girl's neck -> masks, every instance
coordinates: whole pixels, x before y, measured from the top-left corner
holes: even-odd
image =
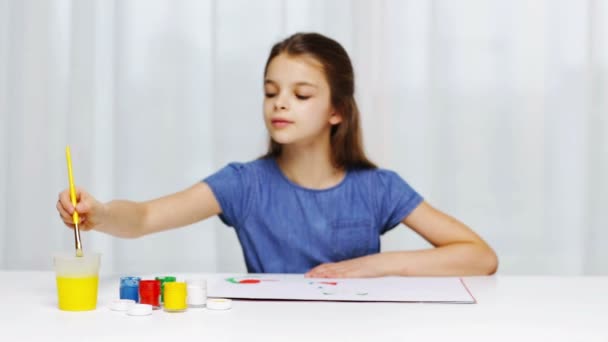
[[[276,160],[279,167],[284,175],[291,181],[303,187],[313,189],[324,189],[332,187],[340,183],[343,179],[345,175],[345,171],[334,166],[331,156],[331,152],[329,142],[325,144],[311,144],[303,146],[287,145],[283,145],[281,154]]]

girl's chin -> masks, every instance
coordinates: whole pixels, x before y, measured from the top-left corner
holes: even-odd
[[[294,140],[293,138],[283,134],[271,134],[271,137],[274,142],[284,145],[285,144],[289,144],[294,142]]]

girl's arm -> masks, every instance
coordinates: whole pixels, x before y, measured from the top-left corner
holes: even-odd
[[[107,222],[95,230],[104,231],[110,234],[114,232],[127,231],[129,226],[135,227],[132,231],[134,235],[128,237],[138,237],[188,225],[221,213],[220,206],[207,183],[200,182],[183,191],[156,199],[140,203],[125,201],[112,201],[106,204]]]
[[[177,193],[145,202],[138,202],[123,200],[115,200],[104,204],[97,201],[94,197],[79,189],[77,195],[79,199],[76,208],[82,218],[80,226],[84,230],[92,229],[112,235],[127,238],[134,238],[191,224],[217,214],[221,213],[221,209],[210,187],[206,183],[200,182],[187,189]],[[60,194],[57,207],[66,225],[73,228],[71,220],[71,214],[74,209],[69,199],[69,191],[66,190]]]
[[[445,276],[488,275],[493,274],[497,271],[498,259],[493,250],[476,234],[468,227],[454,218],[434,208],[424,201],[402,222],[419,234],[436,248],[423,250],[387,252],[357,258],[341,262],[320,265],[306,274],[311,277],[369,277],[391,275],[414,276]]]
[[[498,265],[497,256],[490,246],[468,227],[454,218],[430,206],[427,202],[422,202],[403,222],[437,248],[417,251],[407,251],[386,253],[387,272],[393,274],[416,275],[490,275],[496,272]]]

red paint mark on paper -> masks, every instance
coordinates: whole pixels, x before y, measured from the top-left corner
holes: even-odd
[[[337,282],[319,282],[320,284],[331,285],[336,285],[339,283]]]
[[[233,284],[258,284],[262,282],[277,282],[280,280],[274,279],[261,279],[251,278],[239,279],[236,277],[232,277],[230,278],[226,278],[225,281],[226,281]]]

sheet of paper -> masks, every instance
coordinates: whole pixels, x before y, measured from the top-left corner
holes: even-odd
[[[350,279],[314,279],[306,278],[302,275],[284,274],[249,274],[223,278],[210,282],[208,289],[208,296],[241,299],[307,300],[334,301],[369,301],[392,302],[427,302],[450,303],[475,303],[475,300],[460,278],[454,277],[393,277]]]

